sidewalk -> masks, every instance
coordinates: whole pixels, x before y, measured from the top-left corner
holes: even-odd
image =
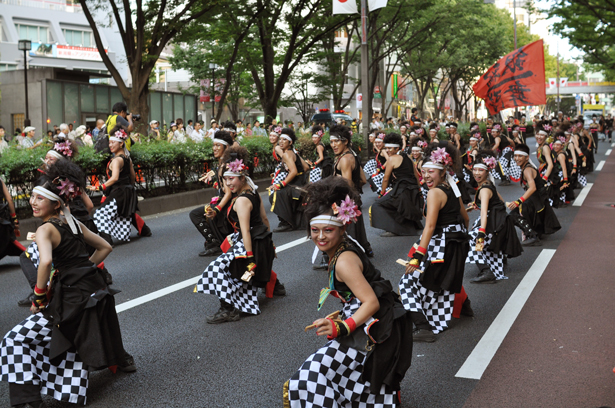
[[[615,408],[615,275],[615,209],[607,205],[615,202],[615,155],[610,155],[554,256],[497,352],[465,404],[464,408],[524,407],[545,407],[570,408],[609,406]]]

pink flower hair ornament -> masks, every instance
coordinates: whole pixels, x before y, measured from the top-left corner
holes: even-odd
[[[234,173],[239,173],[248,168],[243,164],[243,160],[237,159],[233,161],[228,163],[228,170]]]
[[[279,126],[278,126],[274,128],[273,131],[278,134],[281,134],[282,128]]]
[[[324,131],[320,130],[319,131],[314,133],[313,135],[317,135],[318,137],[322,137],[324,133],[322,132]]]
[[[418,135],[422,135],[424,133],[424,129],[422,128],[417,128],[415,131],[416,134]]]
[[[498,124],[495,124],[492,128],[494,130],[502,131],[500,130],[502,130],[502,126]]]
[[[357,221],[358,217],[362,214],[357,204],[347,195],[345,199],[338,206],[336,203],[332,204],[333,213],[337,216],[338,221],[339,221],[345,225]]]
[[[488,170],[493,170],[495,167],[497,162],[495,158],[490,156],[488,157],[484,157],[483,159],[483,163],[490,169]]]
[[[124,140],[125,140],[128,138],[128,134],[122,129],[120,129],[114,133],[114,137]]]
[[[79,194],[79,190],[75,183],[66,178],[62,179],[58,177],[53,180],[53,184],[57,185],[59,188],[59,196],[63,197],[65,201],[69,201],[75,197]]]
[[[430,160],[434,163],[441,164],[439,165],[449,166],[452,164],[452,160],[451,156],[447,153],[445,148],[436,148],[432,153],[430,157]]]
[[[478,140],[479,142],[482,138],[482,136],[480,132],[476,132],[472,134],[472,137]]]
[[[55,143],[54,148],[56,151],[67,157],[71,157],[73,153],[71,146],[69,141],[64,141],[66,142]]]
[[[545,124],[544,126],[543,124],[543,129],[548,132],[551,131],[552,127],[552,126]]]
[[[385,133],[379,133],[377,136],[378,139],[384,140],[385,136],[386,136]]]
[[[417,142],[417,146],[423,149],[427,147],[428,145],[428,143],[422,140],[420,140]]]
[[[474,125],[471,129],[472,132],[477,131],[479,131],[480,128],[479,125]]]

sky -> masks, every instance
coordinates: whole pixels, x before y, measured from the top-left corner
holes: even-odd
[[[551,33],[549,31],[552,23],[556,19],[551,19],[547,20],[539,21],[535,23],[536,31],[532,28],[532,33],[540,34],[549,46],[549,54],[556,55],[558,51],[564,60],[571,61],[575,59],[582,59],[583,53],[579,50],[571,46],[567,39]],[[549,9],[553,2],[550,0],[535,0],[535,6],[539,9],[544,10]]]

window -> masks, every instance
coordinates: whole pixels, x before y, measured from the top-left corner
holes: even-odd
[[[67,44],[72,46],[91,47],[93,46],[94,42],[92,33],[89,31],[76,30],[66,29],[62,29],[65,39]]]
[[[42,43],[47,43],[51,42],[51,40],[48,27],[42,26],[37,26],[21,24],[16,24],[16,28],[19,34],[19,39],[27,39],[33,42]]]

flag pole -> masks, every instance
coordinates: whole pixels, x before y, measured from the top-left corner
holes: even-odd
[[[363,154],[366,159],[369,154],[368,148],[369,144],[368,135],[371,121],[368,116],[371,100],[369,86],[368,73],[369,69],[368,62],[367,22],[367,13],[366,0],[361,0],[361,65],[362,111],[362,117],[363,129],[362,133],[364,146]]]

